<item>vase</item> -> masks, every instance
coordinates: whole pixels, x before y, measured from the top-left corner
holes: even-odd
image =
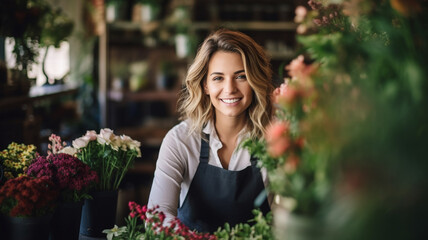
[[[307,216],[291,213],[285,208],[279,205],[275,205],[273,209],[273,232],[276,239],[280,240],[284,239],[289,240],[303,240],[324,239],[323,234],[324,234],[322,224],[316,218]]]
[[[95,192],[91,194],[92,199],[86,199],[83,204],[80,227],[80,234],[85,236],[92,237],[105,237],[105,234],[101,232],[106,229],[110,229],[114,227],[115,223],[118,195],[118,189],[113,191]]]
[[[60,203],[56,209],[53,216],[52,221],[50,235],[50,240],[78,240],[79,236],[81,217],[83,201],[79,202],[72,202]]]
[[[2,238],[4,235],[5,239],[14,240],[48,240],[49,238],[50,225],[52,217],[52,215],[45,215],[47,216],[33,217],[6,217],[5,221],[3,226],[6,231],[2,231]]]

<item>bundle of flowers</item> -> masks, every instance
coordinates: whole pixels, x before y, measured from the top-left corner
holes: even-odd
[[[244,141],[243,146],[249,149],[250,153],[259,158],[259,164],[268,170],[270,181],[269,190],[282,198],[276,198],[288,211],[309,216],[314,216],[318,214],[322,203],[328,201],[330,189],[329,165],[327,161],[328,153],[324,152],[321,145],[314,146],[312,136],[308,130],[308,122],[316,113],[317,93],[312,77],[317,74],[318,66],[314,64],[306,64],[302,54],[285,67],[290,77],[278,88],[273,93],[273,98],[276,108],[276,117],[271,125],[267,129],[265,138],[259,141],[251,140]]]
[[[27,169],[31,162],[38,154],[36,151],[36,147],[33,145],[18,144],[18,143],[13,142],[8,145],[7,149],[0,152],[0,162],[3,166],[4,176],[5,180],[15,178],[24,175]]]
[[[59,192],[54,183],[51,182],[47,177],[35,178],[28,176],[20,176],[20,177],[7,180],[4,185],[0,189],[0,210],[3,214],[14,217],[27,217],[42,216],[53,212],[55,208]]]
[[[299,34],[298,39],[305,54],[291,63],[287,68],[290,79],[274,93],[277,106],[277,120],[267,131],[265,140],[258,142],[247,142],[247,147],[261,159],[260,164],[268,169],[272,192],[282,197],[283,204],[292,212],[318,217],[334,229],[334,236],[327,235],[326,239],[375,239],[379,238],[398,239],[404,236],[417,240],[426,234],[417,221],[407,222],[403,219],[423,219],[427,218],[426,203],[428,195],[419,191],[428,187],[426,175],[427,162],[426,148],[428,88],[426,58],[428,51],[428,37],[423,25],[428,21],[428,1],[378,0],[310,0],[305,7],[300,7],[296,13]]]
[[[61,144],[61,138],[53,134],[49,138],[52,143],[49,147],[49,154],[47,157],[41,156],[33,160],[27,171],[27,175],[39,178],[46,177],[51,181],[57,185],[61,193],[61,201],[68,202],[72,201],[76,202],[89,197],[88,192],[90,187],[98,181],[98,177],[96,172],[90,169],[91,168],[76,157],[65,153],[60,153],[65,143]]]
[[[88,193],[89,187],[96,183],[98,179],[97,173],[89,168],[89,166],[85,164],[76,157],[63,153],[59,153],[57,154],[52,154],[46,157],[41,156],[35,159],[29,167],[27,173],[29,176],[38,177],[36,178],[46,177],[56,184],[61,193],[61,201],[68,202],[72,201],[76,202],[88,197]]]
[[[149,209],[145,206],[141,206],[132,201],[128,204],[130,212],[126,220],[126,226],[119,227],[115,225],[114,228],[102,231],[107,234],[107,240],[113,240],[126,239],[130,240],[145,239],[151,239],[168,240],[179,239],[202,240],[227,239],[273,239],[272,230],[271,232],[272,217],[270,213],[266,216],[263,216],[262,212],[258,210],[253,211],[255,218],[248,223],[242,223],[237,225],[232,228],[227,222],[224,227],[218,229],[214,234],[206,233],[200,233],[191,230],[186,226],[177,218],[168,223],[165,222],[165,214],[156,207]]]
[[[94,131],[89,131],[83,136],[72,141],[73,148],[64,148],[63,151],[72,152],[76,152],[77,157],[86,164],[93,170],[97,172],[100,181],[95,185],[95,190],[101,191],[108,190],[117,190],[126,172],[133,164],[136,157],[141,157],[140,142],[134,140],[128,136],[124,135],[119,136],[115,135],[111,129],[105,128],[100,130],[99,135]]]

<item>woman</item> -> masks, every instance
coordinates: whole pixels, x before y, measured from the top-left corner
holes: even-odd
[[[214,232],[226,222],[232,225],[252,219],[252,209],[260,207],[265,214],[270,210],[267,197],[261,206],[254,206],[255,199],[265,193],[264,189],[267,184],[266,171],[262,173],[256,165],[256,159],[252,158],[246,149],[239,146],[245,138],[261,138],[273,114],[270,94],[273,90],[269,60],[261,47],[252,39],[243,33],[222,29],[211,34],[202,44],[186,77],[186,88],[181,95],[178,108],[183,121],[170,130],[164,138],[160,150],[149,200],[149,208],[159,204],[160,210],[164,212],[169,220],[177,216],[188,228],[203,232]]]

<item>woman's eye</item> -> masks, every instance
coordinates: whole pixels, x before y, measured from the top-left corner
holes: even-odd
[[[215,77],[211,80],[218,81],[216,80],[220,80],[223,78],[220,76],[216,76],[218,77]]]
[[[239,76],[238,74],[237,79],[246,79],[246,75],[244,74],[240,75]]]

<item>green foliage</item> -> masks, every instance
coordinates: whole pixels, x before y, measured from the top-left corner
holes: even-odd
[[[214,234],[218,239],[231,240],[257,239],[261,240],[265,240],[274,239],[272,229],[272,214],[270,211],[265,217],[262,212],[256,209],[252,211],[255,217],[246,223],[241,223],[236,225],[232,227],[226,222],[223,227],[218,229]]]

